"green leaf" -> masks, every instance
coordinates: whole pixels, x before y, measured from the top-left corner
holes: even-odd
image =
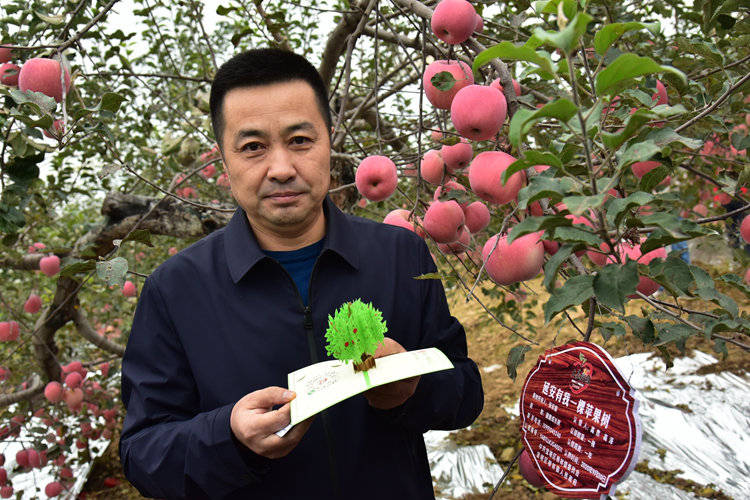
[[[79,261],[68,265],[61,269],[60,275],[63,276],[71,277],[79,273],[85,273],[96,269],[96,262],[90,260],[85,261]]]
[[[100,262],[96,262],[96,268],[98,277],[104,280],[107,286],[111,286],[116,285],[121,286],[124,284],[125,278],[128,268],[128,263],[126,259],[122,257],[116,257],[108,261]]]
[[[629,145],[619,158],[619,168],[622,169],[636,162],[647,161],[660,151],[660,148],[652,141],[640,141]]]
[[[40,114],[47,113],[45,114],[50,114],[54,112],[57,105],[55,99],[40,92],[36,92],[29,90],[23,92],[17,89],[10,89],[9,92],[13,100],[19,105],[27,103],[36,105]]]
[[[611,198],[605,206],[607,224],[614,226],[619,226],[623,217],[630,209],[644,205],[653,201],[655,196],[645,192],[638,191],[624,198]]]
[[[510,177],[510,176],[519,171],[538,165],[548,165],[555,168],[559,168],[562,167],[562,162],[554,153],[529,150],[529,151],[524,152],[524,158],[519,159],[512,163],[503,173],[502,181],[504,185]]]
[[[594,293],[593,285],[594,275],[578,275],[567,280],[563,286],[553,291],[548,300],[543,307],[545,315],[545,324],[547,324],[555,315],[571,306],[580,304],[591,297]]]
[[[515,381],[517,374],[517,368],[524,360],[526,353],[531,350],[531,347],[527,345],[519,345],[510,349],[507,359],[506,366],[508,376]]]
[[[623,143],[633,136],[649,121],[657,118],[657,115],[649,110],[643,109],[638,109],[635,113],[629,116],[626,120],[623,128],[615,133],[602,132],[602,140],[607,148],[615,150],[619,148]]]
[[[659,332],[655,343],[656,346],[661,346],[673,342],[674,342],[683,354],[685,351],[685,341],[697,332],[695,329],[681,323],[660,323],[655,326]]]
[[[628,84],[629,80],[643,75],[666,72],[672,73],[678,76],[683,82],[687,83],[687,79],[684,73],[673,67],[660,65],[652,59],[647,57],[643,57],[630,53],[625,53],[620,56],[597,75],[595,85],[598,94],[614,94]]]
[[[40,19],[48,24],[55,26],[58,26],[64,23],[65,19],[65,15],[50,15],[44,14],[38,11],[34,11],[34,14]]]
[[[517,149],[521,149],[521,142],[534,124],[544,118],[555,118],[563,122],[570,120],[576,113],[577,108],[575,104],[567,99],[558,99],[544,105],[542,109],[532,110],[524,108],[517,110],[510,122],[510,130],[508,134],[510,141]]]
[[[418,280],[435,279],[440,280],[443,278],[439,272],[434,272],[432,273],[428,273],[416,276],[412,278]]]
[[[127,237],[122,240],[122,242],[129,241],[136,241],[144,244],[150,247],[154,246],[152,243],[150,238],[151,234],[148,230],[142,229],[138,229],[131,232]]]
[[[101,98],[99,103],[97,107],[101,110],[108,111],[114,113],[118,110],[121,104],[127,100],[127,98],[121,94],[110,92],[106,92]]]
[[[600,193],[600,194],[588,196],[572,196],[564,197],[562,201],[567,207],[571,214],[580,215],[589,210],[601,207],[606,197],[610,195],[606,193]]]
[[[547,43],[568,53],[578,46],[580,38],[586,31],[587,26],[593,19],[593,17],[580,11],[562,30],[557,32],[544,30],[541,28],[536,28],[533,33],[540,41]]]
[[[676,252],[671,252],[665,260],[657,259],[650,262],[648,266],[648,275],[656,280],[676,296],[684,296],[689,295],[689,292],[694,283],[694,279],[688,264],[680,258]]]
[[[623,336],[627,333],[623,325],[619,323],[609,322],[599,325],[599,332],[606,343],[613,335],[618,336]]]
[[[442,71],[434,75],[430,80],[434,87],[441,91],[447,91],[453,88],[457,80],[454,77],[450,72],[446,71]]]
[[[561,215],[554,216],[550,215],[548,216],[526,217],[524,220],[514,226],[509,233],[507,240],[508,244],[512,243],[515,239],[524,235],[536,232],[544,229],[548,229],[564,225],[570,226],[572,224],[570,219],[568,219]]]
[[[596,33],[594,37],[594,48],[599,55],[604,55],[611,45],[626,32],[636,30],[647,29],[654,35],[658,35],[661,30],[660,23],[656,22],[651,23],[631,22],[615,23],[607,25]]]
[[[631,315],[624,318],[633,332],[633,334],[640,338],[644,344],[652,344],[655,340],[655,330],[653,322],[649,319]]]
[[[723,67],[724,63],[724,59],[720,51],[712,44],[699,39],[689,40],[683,37],[677,37],[675,41],[681,53],[687,53],[699,55],[706,63],[716,67]]]
[[[624,304],[626,298],[630,295],[635,293],[639,279],[636,261],[628,260],[624,265],[612,264],[607,265],[599,270],[593,282],[594,292],[598,301],[607,306],[617,310],[624,314],[625,313]]]
[[[542,198],[550,198],[551,202],[559,202],[567,193],[573,189],[573,180],[567,177],[553,178],[545,176],[534,176],[530,181],[528,185],[520,190],[518,197],[518,205],[520,209],[525,209],[527,204]]]
[[[747,285],[742,278],[734,274],[725,274],[719,277],[719,279],[724,282],[729,284],[735,288],[742,292],[750,299],[750,286]]]
[[[570,227],[558,227],[554,229],[554,233],[550,237],[556,241],[562,243],[570,243],[583,244],[586,246],[593,246],[597,247],[601,242],[600,238],[595,234],[579,227],[577,227],[582,225],[578,224]]]
[[[643,175],[639,181],[638,189],[646,192],[651,191],[663,181],[668,176],[670,172],[663,164]]]
[[[504,41],[494,46],[488,48],[478,54],[474,60],[472,68],[475,73],[483,66],[495,58],[499,58],[505,61],[510,60],[517,60],[531,63],[539,67],[549,74],[556,74],[556,66],[551,60],[548,54],[542,51],[536,51],[534,43],[538,43],[538,39],[530,40],[524,45],[517,46],[508,41]]]
[[[690,149],[700,149],[703,145],[703,141],[682,136],[669,127],[664,127],[653,131],[646,136],[646,140],[654,143],[657,147],[661,148],[674,143],[680,143]]]
[[[571,244],[565,244],[559,248],[557,252],[544,264],[544,279],[543,284],[546,289],[551,292],[553,289],[555,278],[560,267],[568,258],[572,254],[575,246]]]

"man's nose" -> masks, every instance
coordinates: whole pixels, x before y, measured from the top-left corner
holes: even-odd
[[[269,158],[268,177],[281,183],[286,182],[291,179],[296,175],[296,169],[294,165],[293,156],[286,148],[279,146],[273,148],[272,153]]]

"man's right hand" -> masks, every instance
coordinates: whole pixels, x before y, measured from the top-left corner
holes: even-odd
[[[307,419],[294,426],[284,437],[278,437],[275,433],[288,425],[291,420],[290,412],[291,401],[296,395],[286,398],[282,395],[288,390],[274,385],[248,394],[239,400],[232,409],[230,420],[231,429],[238,440],[257,454],[272,459],[284,457],[295,448],[312,423],[314,416]],[[273,405],[284,404],[279,408],[273,411]]]

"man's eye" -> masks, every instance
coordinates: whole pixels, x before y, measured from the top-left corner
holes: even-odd
[[[295,136],[292,140],[291,142],[295,145],[303,145],[307,144],[312,141],[308,137],[300,136]]]
[[[258,142],[252,142],[246,144],[239,149],[244,152],[249,151],[258,151],[262,146],[262,144]]]

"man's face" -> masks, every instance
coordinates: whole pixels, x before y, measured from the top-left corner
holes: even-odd
[[[301,79],[289,82],[250,87],[235,88],[225,95],[223,103],[224,132],[222,137],[223,153],[230,180],[232,194],[247,214],[253,228],[277,234],[294,234],[302,232],[322,214],[322,202],[329,188],[330,178],[330,139],[312,87]]]

